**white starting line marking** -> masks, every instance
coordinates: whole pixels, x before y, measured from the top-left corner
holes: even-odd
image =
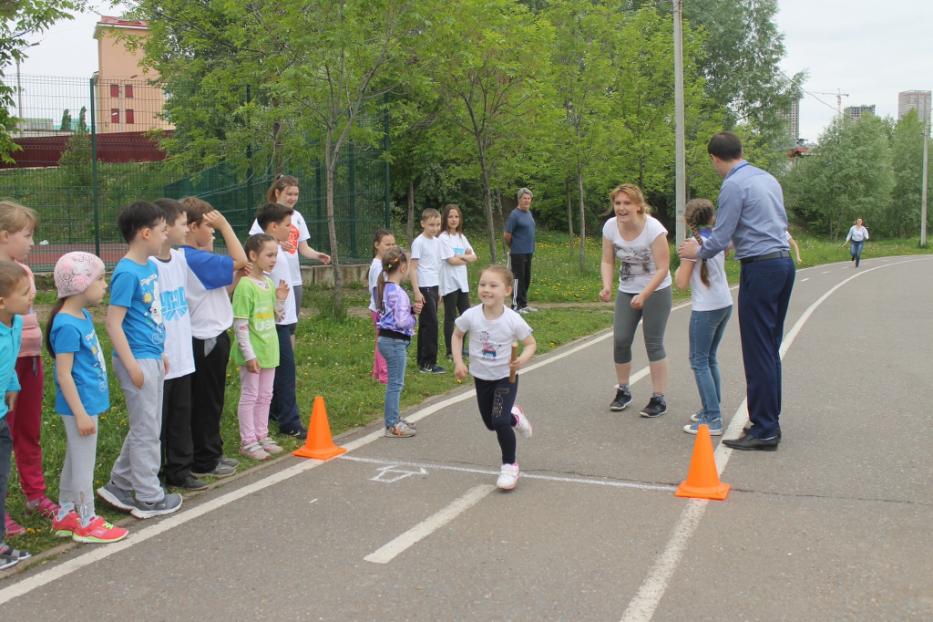
[[[647,622],[651,620],[686,549],[704,514],[709,501],[692,499],[681,513],[680,517],[672,530],[670,538],[661,554],[657,557],[651,569],[622,616],[622,622]],[[783,358],[815,310],[838,289],[852,280],[877,269],[915,262],[923,259],[912,259],[873,267],[849,277],[834,286],[808,307],[786,335],[780,349],[780,357]],[[733,417],[724,435],[729,438],[736,437],[748,421],[747,400],[744,400]],[[728,463],[733,451],[721,442],[714,453],[718,471],[720,475]]]
[[[386,564],[413,545],[450,522],[460,514],[475,505],[495,489],[494,485],[480,485],[472,488],[463,495],[436,513],[394,539],[371,554],[365,557],[364,560],[374,563]]]
[[[611,487],[670,493],[676,489],[674,485],[653,484],[638,482],[594,478],[548,475],[539,474],[522,471],[520,479],[529,479],[565,483],[582,484]],[[474,467],[466,467],[435,463],[409,462],[403,462],[361,457],[357,456],[343,455],[339,459],[355,462],[379,465],[386,465],[390,469],[396,469],[400,466],[405,466],[420,469],[422,475],[427,473],[429,469],[489,476],[498,476],[499,471]],[[385,481],[377,480],[375,476],[371,481]],[[418,474],[415,472],[410,475]]]
[[[402,468],[400,463],[394,462],[392,463],[383,463],[387,465],[377,470],[377,474],[370,479],[370,481],[376,481],[386,483],[394,483],[415,475],[427,475],[428,473],[423,467],[416,467],[416,470],[407,470]]]

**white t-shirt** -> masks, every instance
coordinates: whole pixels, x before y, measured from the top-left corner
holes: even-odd
[[[446,260],[451,257],[464,255],[467,250],[473,250],[466,237],[462,233],[451,234],[446,231],[437,236],[441,243],[441,259],[439,281],[439,294],[442,296],[455,291],[469,292],[468,275],[468,268],[466,264],[456,265],[449,264]]]
[[[231,257],[185,246],[183,248],[188,268],[186,293],[188,302],[193,337],[202,340],[215,338],[230,327],[233,321],[232,305],[226,288],[234,282],[234,262]]]
[[[623,239],[618,229],[616,216],[611,218],[603,226],[603,237],[612,242],[619,265],[619,291],[629,294],[637,294],[644,290],[654,276],[657,269],[651,248],[652,243],[660,236],[668,233],[665,227],[656,219],[649,215],[641,232],[634,240],[628,241]],[[671,285],[671,280],[669,266],[663,266],[666,273],[664,280],[656,287],[655,292]]]
[[[422,234],[413,241],[411,249],[411,257],[418,260],[417,275],[419,287],[433,287],[439,285],[439,274],[441,263],[441,253],[442,243],[438,237],[428,238]]]
[[[195,369],[192,345],[192,333],[191,318],[186,291],[188,276],[188,266],[183,250],[170,249],[170,260],[162,260],[155,256],[149,259],[157,265],[162,315],[165,329],[164,351],[168,358],[169,368],[165,381],[194,373]]]
[[[266,274],[272,279],[273,287],[277,288],[280,281],[284,281],[289,284],[290,268],[287,259],[288,254],[283,250],[281,246],[278,246],[276,263],[271,272]],[[290,285],[287,298],[284,303],[284,315],[282,320],[275,323],[278,325],[290,325],[298,322],[293,286]]]
[[[478,304],[460,315],[455,321],[456,327],[461,331],[468,334],[470,362],[469,370],[474,377],[484,380],[499,380],[509,376],[509,366],[511,355],[511,346],[516,341],[521,342],[532,334],[532,329],[520,314],[506,307],[498,318],[490,320],[485,317],[482,304]]]
[[[301,286],[303,282],[301,277],[300,260],[300,256],[298,250],[298,246],[300,242],[310,239],[310,234],[303,216],[297,210],[293,210],[288,241],[292,246],[294,250],[286,252],[287,261],[290,271],[290,278],[285,280],[292,286]],[[248,234],[253,235],[264,231],[259,227],[258,221],[255,218]]]
[[[703,285],[701,278],[701,260],[697,259],[690,278],[691,296],[691,307],[693,311],[709,311],[721,309],[733,305],[732,298],[725,271],[725,253],[721,252],[706,261],[710,286]],[[707,236],[701,233],[701,237],[705,240]]]
[[[375,293],[378,283],[378,277],[383,271],[382,262],[380,258],[376,257],[372,261],[369,271],[368,278],[368,282],[370,297],[369,311],[379,312],[375,302]]]

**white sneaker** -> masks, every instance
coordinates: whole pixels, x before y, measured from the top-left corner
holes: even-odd
[[[533,428],[530,422],[525,415],[522,408],[517,405],[512,407],[511,413],[516,418],[516,423],[514,427],[522,436],[522,437],[527,439],[532,437],[533,433]]]
[[[515,464],[503,464],[501,467],[500,474],[497,480],[497,488],[504,490],[510,490],[514,489],[519,478],[519,467],[517,463]]]

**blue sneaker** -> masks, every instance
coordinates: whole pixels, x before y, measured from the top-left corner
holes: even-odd
[[[723,428],[722,421],[720,420],[716,422],[695,422],[685,425],[683,429],[685,433],[696,435],[700,425],[708,425],[710,436],[721,436],[723,433]]]

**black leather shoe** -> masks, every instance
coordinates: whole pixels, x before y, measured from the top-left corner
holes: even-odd
[[[756,437],[745,434],[737,439],[726,439],[721,442],[728,447],[739,450],[751,450],[774,451],[777,449],[781,439],[777,436],[766,439],[760,439]]]
[[[751,430],[753,426],[751,423],[747,423],[743,429],[742,431],[743,435],[743,436],[747,435],[750,430]],[[782,438],[782,434],[780,430],[779,430],[776,435],[776,436],[779,442]]]

